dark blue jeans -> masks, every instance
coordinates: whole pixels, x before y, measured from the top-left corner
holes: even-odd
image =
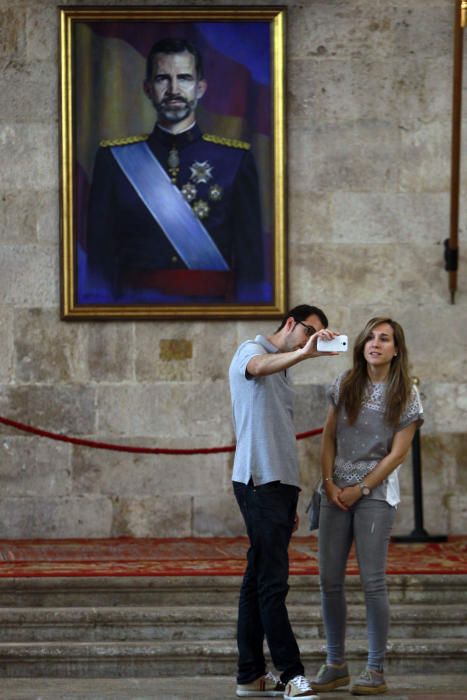
[[[273,482],[256,487],[251,482],[247,485],[234,481],[234,492],[245,522],[250,543],[247,555],[247,566],[242,583],[239,602],[237,636],[239,659],[237,681],[242,684],[251,682],[264,674],[266,669],[263,646],[265,636],[274,666],[281,674],[281,681],[286,682],[295,676],[304,674],[298,646],[290,624],[285,601],[288,591],[288,547],[292,533],[299,492],[298,488],[278,482]]]

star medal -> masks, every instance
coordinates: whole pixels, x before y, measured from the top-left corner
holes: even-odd
[[[212,177],[212,171],[213,167],[206,161],[202,162],[195,161],[190,167],[191,173],[190,179],[197,184],[202,183],[207,183]]]
[[[181,188],[181,191],[185,199],[189,202],[192,203],[197,195],[197,190],[196,186],[192,183],[188,182]]]
[[[169,152],[168,159],[168,171],[170,175],[172,182],[176,183],[177,176],[179,171],[180,161],[179,154],[177,149],[174,144]]]
[[[209,199],[214,202],[217,202],[221,200],[223,196],[223,188],[219,185],[217,184],[213,184],[209,189]]]
[[[199,219],[204,219],[208,216],[210,212],[210,208],[208,203],[203,200],[197,200],[192,206],[193,210]]]

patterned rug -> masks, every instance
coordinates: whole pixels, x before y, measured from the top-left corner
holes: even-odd
[[[217,537],[213,538],[169,538],[163,539],[133,538],[44,540],[0,540],[0,577],[7,578],[19,577],[100,576],[161,576],[226,575],[237,576],[243,573],[248,542],[245,537]],[[387,574],[467,574],[467,536],[452,536],[444,543],[390,543]],[[289,551],[291,575],[314,575],[318,574],[317,557],[317,540],[315,536],[303,537],[293,537]],[[353,550],[346,570],[350,576],[359,574]]]

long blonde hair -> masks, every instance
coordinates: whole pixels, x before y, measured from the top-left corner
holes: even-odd
[[[353,366],[343,380],[341,386],[338,408],[344,406],[350,425],[354,424],[358,416],[368,383],[367,363],[364,356],[364,347],[375,327],[384,323],[388,324],[392,327],[394,335],[394,342],[397,353],[392,359],[386,384],[385,401],[385,419],[389,425],[396,426],[399,422],[402,414],[407,405],[410,395],[412,383],[408,371],[408,354],[403,329],[397,322],[385,317],[375,317],[369,321],[356,339],[353,352]]]

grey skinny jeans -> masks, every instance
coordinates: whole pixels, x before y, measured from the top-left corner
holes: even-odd
[[[319,526],[319,557],[321,600],[327,647],[327,663],[342,664],[345,659],[346,603],[344,585],[346,565],[352,542],[355,541],[356,552],[360,573],[360,578],[365,596],[368,639],[368,667],[382,672],[389,627],[389,604],[385,576],[385,571],[388,547],[396,509],[384,501],[362,497],[349,511],[344,511],[327,502],[326,496],[322,496]]]

